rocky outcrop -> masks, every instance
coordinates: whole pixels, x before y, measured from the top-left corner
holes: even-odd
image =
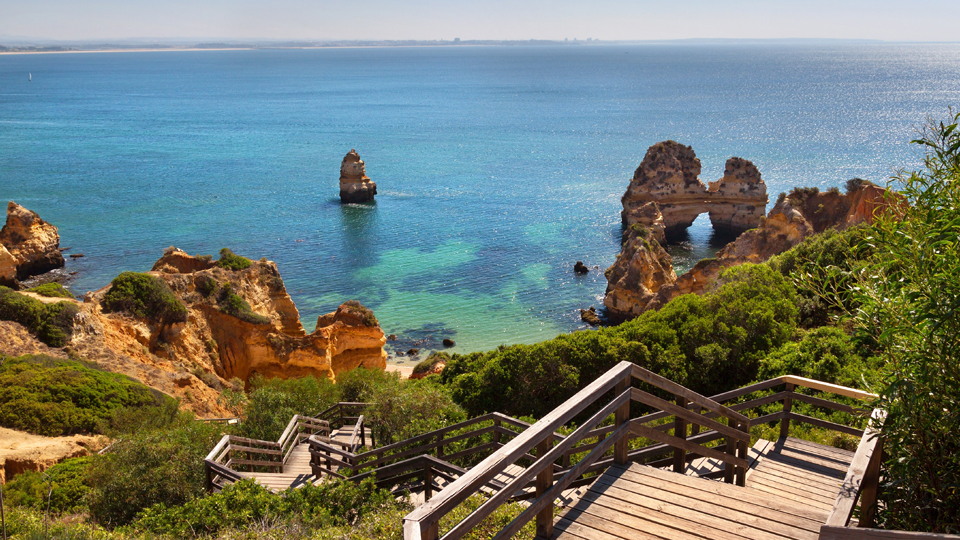
[[[275,264],[267,260],[253,261],[249,268],[235,271],[219,267],[204,258],[193,257],[175,248],[167,249],[150,274],[162,280],[187,309],[187,322],[171,323],[137,318],[124,313],[106,313],[101,304],[110,287],[87,294],[74,321],[73,336],[65,349],[49,349],[16,322],[0,321],[0,353],[17,355],[38,352],[64,357],[67,350],[110,371],[126,374],[157,390],[181,399],[183,406],[202,416],[230,416],[219,395],[223,388],[245,383],[254,375],[285,378],[309,375],[332,378],[353,368],[385,369],[384,334],[372,312],[356,302],[347,302],[336,311],[321,317],[316,331],[307,335],[300,321],[299,313],[286,291]],[[224,311],[229,295],[238,296],[250,309]]]
[[[154,267],[165,271],[156,273],[186,306],[189,314],[187,323],[168,325],[132,320],[124,315],[100,313],[101,317],[124,322],[132,335],[153,354],[164,358],[199,361],[199,368],[214,374],[223,383],[236,377],[245,382],[255,375],[286,378],[310,375],[333,378],[339,373],[362,366],[372,369],[385,368],[384,335],[372,313],[358,303],[343,304],[336,312],[320,317],[316,331],[308,335],[303,329],[298,311],[286,291],[275,264],[266,260],[254,261],[249,268],[235,271],[208,264],[170,247]],[[251,315],[233,314],[223,311],[221,304],[225,289],[249,304]],[[96,292],[92,301],[98,303],[108,289]]]
[[[671,257],[666,252],[660,242],[664,235],[663,218],[655,202],[650,202],[631,210],[631,217],[634,222],[625,229],[621,251],[613,265],[605,271],[608,284],[604,301],[610,320],[623,320],[635,317],[647,309],[647,304],[654,300],[660,288],[676,282],[676,276],[673,270]]]
[[[766,187],[757,168],[748,160],[735,157],[727,161],[723,178],[706,186],[699,180],[701,165],[692,149],[673,141],[664,141],[650,147],[622,198],[624,233],[621,252],[612,266],[605,273],[608,283],[604,304],[610,320],[626,320],[650,309],[657,309],[676,297],[688,293],[702,294],[712,289],[723,269],[746,262],[759,263],[791,248],[807,237],[833,227],[841,229],[862,223],[870,223],[881,212],[903,212],[905,203],[902,197],[860,179],[848,181],[846,194],[835,188],[822,192],[815,188],[799,188],[781,196],[765,218],[763,213],[767,200]],[[661,245],[671,233],[689,227],[702,212],[708,212],[715,229],[740,232],[738,237],[719,251],[715,258],[704,259],[683,275],[675,277],[670,258]]]
[[[575,274],[581,275],[589,273],[589,268],[581,261],[577,261],[574,266],[574,270]]]
[[[59,248],[59,235],[56,227],[40,218],[38,214],[10,201],[8,205],[6,223],[0,231],[0,265],[0,285],[4,282],[11,284],[10,273],[11,259],[15,269],[15,279],[21,280],[64,266],[65,262]]]
[[[107,438],[100,436],[77,435],[62,437],[46,437],[0,427],[0,484],[4,484],[20,473],[31,471],[42,471],[66,459],[90,455],[106,446]]]
[[[0,244],[0,286],[15,287],[17,282],[17,265],[16,260],[2,244]]]
[[[848,193],[843,194],[835,188],[821,193],[816,188],[796,189],[788,196],[782,195],[758,227],[745,232],[719,251],[715,258],[701,260],[691,270],[677,278],[676,282],[660,288],[655,298],[647,304],[646,309],[657,309],[676,297],[688,293],[702,294],[714,289],[717,277],[724,269],[744,263],[761,263],[799,244],[803,239],[831,228],[841,230],[863,223],[872,223],[878,212],[893,211],[902,212],[903,197],[868,183],[848,183]]]
[[[340,187],[340,197],[342,203],[359,203],[373,201],[377,192],[375,183],[366,176],[364,163],[354,148],[344,156],[341,166]]]
[[[750,161],[735,157],[727,160],[724,177],[706,187],[699,178],[701,165],[692,148],[673,141],[665,141],[650,146],[621,200],[623,205],[622,218],[624,226],[628,227],[634,223],[631,216],[636,209],[650,202],[656,202],[662,214],[666,233],[671,234],[688,228],[701,213],[709,213],[714,228],[738,233],[756,227],[764,213],[767,200],[766,187],[757,168]]]

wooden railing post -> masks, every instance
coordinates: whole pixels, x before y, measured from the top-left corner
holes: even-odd
[[[780,428],[780,438],[785,439],[789,434],[789,428],[790,422],[789,415],[792,409],[792,397],[790,397],[790,393],[794,392],[795,385],[788,382],[785,386],[785,390],[788,394],[783,401],[783,413],[784,417],[781,421]]]
[[[443,441],[445,437],[444,433],[437,434],[437,440],[438,446],[436,452],[437,458],[442,459],[444,454],[444,448]]]
[[[493,420],[495,430],[492,433],[492,442],[499,444],[501,439],[501,434],[498,429],[501,425],[501,421],[498,417]]]
[[[879,474],[882,461],[883,447],[883,439],[880,439],[877,443],[866,471],[861,486],[860,507],[861,509],[858,523],[858,527],[873,527],[877,506],[877,499],[879,483]]]
[[[747,448],[749,439],[750,427],[749,422],[745,423],[739,422],[737,427],[748,435],[747,440],[742,440],[737,442],[737,457],[746,460],[748,459],[748,452]],[[746,470],[742,467],[736,467],[736,485],[741,487],[745,486],[745,480]]]
[[[729,463],[724,463],[724,482],[731,484],[734,482],[735,472],[736,467]],[[735,456],[736,452],[737,440],[730,436],[726,436],[726,447],[725,452],[731,456]],[[736,429],[740,423],[732,418],[728,418],[727,426]]]
[[[684,449],[675,446],[674,451],[674,465],[673,463],[674,472],[683,473],[686,468],[686,453]],[[683,418],[679,416],[675,416],[674,429],[674,436],[681,439],[687,439],[687,421]],[[686,398],[678,395],[675,396],[677,405],[686,409],[689,402]]]
[[[701,425],[692,422],[690,429],[690,435],[693,436],[699,434]],[[697,407],[692,410],[698,414],[702,414],[702,407]]]
[[[536,534],[538,538],[548,539],[553,536],[553,513],[554,505],[552,501],[545,508],[536,515]],[[549,462],[537,476],[536,483],[536,495],[537,499],[545,495],[553,485],[553,464]],[[538,459],[547,454],[552,447],[553,435],[548,435],[544,440],[537,444],[536,449],[536,455]]]
[[[614,443],[614,463],[622,465],[628,463],[629,441],[629,433]],[[618,408],[615,413],[615,428],[618,429],[624,424],[629,421],[630,411],[630,401],[628,400],[625,404]],[[618,396],[629,389],[631,385],[632,379],[632,375],[628,375],[618,382],[615,388],[615,394]]]
[[[432,469],[428,460],[424,460],[423,476],[424,482],[424,493],[425,497],[424,502],[428,501],[432,496],[432,488],[433,478]]]

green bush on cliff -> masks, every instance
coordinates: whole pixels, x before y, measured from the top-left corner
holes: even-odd
[[[219,267],[234,271],[242,270],[248,268],[252,265],[252,261],[244,257],[234,254],[229,248],[222,248],[220,252],[220,257],[216,264]]]
[[[123,272],[111,282],[111,289],[105,294],[102,304],[105,312],[123,312],[159,323],[173,323],[186,322],[188,314],[185,305],[177,298],[164,281],[145,273]]]
[[[6,287],[0,286],[0,320],[14,321],[22,325],[42,342],[53,347],[62,347],[69,341],[73,331],[73,319],[80,310],[74,303],[62,302],[47,304],[14,291]]]
[[[839,315],[853,311],[856,307],[853,291],[856,270],[861,262],[872,255],[873,249],[869,243],[863,243],[868,227],[858,226],[841,231],[831,228],[819,234],[809,237],[793,248],[770,259],[769,265],[783,274],[792,278],[797,288],[801,327],[812,328],[826,325]]]
[[[251,306],[241,297],[232,291],[232,287],[230,283],[225,283],[220,289],[218,297],[218,306],[222,312],[249,323],[261,325],[271,324],[271,319],[265,316],[253,312]]]
[[[157,400],[149,388],[123,375],[101,371],[83,363],[40,355],[15,357],[0,357],[0,426],[50,436],[98,432],[101,424],[122,408],[155,405]]]
[[[67,290],[59,283],[52,282],[54,283],[47,283],[28,289],[28,291],[33,292],[45,297],[60,298],[74,298],[74,295]]]
[[[675,299],[658,311],[646,313],[619,326],[572,333],[533,345],[503,346],[487,353],[454,354],[441,375],[441,381],[450,388],[454,398],[472,416],[495,410],[516,416],[542,416],[622,360],[631,361],[708,396],[755,380],[760,361],[767,353],[793,338],[797,330],[797,295],[789,280],[766,265],[745,264],[722,273],[719,290],[704,296],[685,295]]]
[[[343,305],[347,306],[361,317],[362,321],[365,326],[374,327],[380,325],[372,310],[363,306],[358,300],[347,300]]]

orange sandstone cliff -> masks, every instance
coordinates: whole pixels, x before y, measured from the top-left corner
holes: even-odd
[[[871,223],[877,213],[903,205],[902,198],[870,183],[856,179],[848,182],[846,194],[834,189],[822,193],[815,188],[796,189],[788,196],[783,193],[765,218],[762,214],[766,201],[766,189],[755,166],[747,160],[732,158],[727,161],[724,177],[708,186],[706,198],[699,178],[700,164],[692,149],[671,140],[651,146],[622,199],[624,208],[622,215],[625,228],[621,252],[606,273],[608,284],[604,301],[609,319],[616,321],[630,319],[650,309],[658,309],[677,296],[690,293],[700,294],[711,290],[722,269],[747,262],[760,263],[795,246],[807,237],[832,227],[843,229],[862,223]],[[699,214],[707,211],[715,228],[745,231],[718,252],[715,258],[701,260],[689,271],[678,277],[674,273],[671,259],[662,246],[670,232],[688,227]]]

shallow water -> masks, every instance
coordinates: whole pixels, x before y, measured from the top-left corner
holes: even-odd
[[[167,245],[211,255],[226,246],[246,257],[274,259],[309,331],[319,315],[354,297],[373,309],[388,334],[398,334],[397,350],[436,348],[444,336],[456,340],[458,352],[489,349],[501,344],[530,343],[583,327],[577,309],[600,304],[606,283],[601,274],[620,250],[619,199],[649,145],[668,137],[693,146],[702,162],[704,182],[720,178],[725,160],[734,154],[754,161],[767,183],[770,199],[796,185],[831,187],[857,176],[882,184],[898,167],[916,167],[919,155],[908,143],[927,114],[942,117],[949,105],[960,105],[960,45],[667,45],[219,51],[0,56],[0,198],[22,203],[59,227],[63,245],[86,257],[68,262],[77,294],[102,287],[123,270],[148,270]],[[356,147],[379,191],[375,205],[338,204],[339,163],[348,150]],[[705,214],[689,230],[689,241],[671,248],[678,274],[718,249]],[[571,265],[578,259],[597,269],[582,277],[574,276]]]

